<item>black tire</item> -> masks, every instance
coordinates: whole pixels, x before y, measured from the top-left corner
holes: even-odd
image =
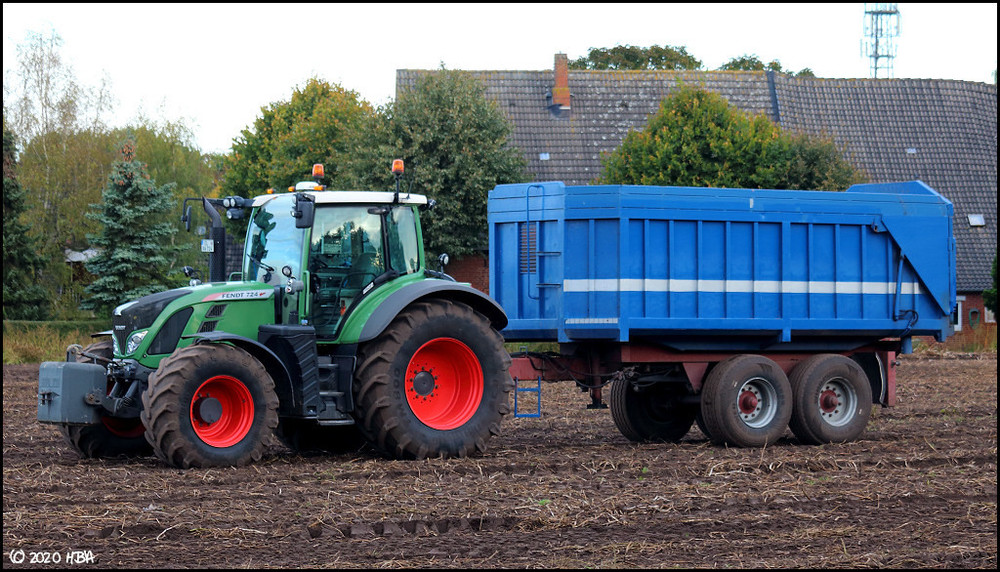
[[[487,440],[500,433],[501,418],[510,411],[508,396],[514,385],[509,375],[510,357],[504,348],[502,339],[487,318],[464,303],[447,300],[433,299],[412,304],[402,311],[379,337],[360,347],[354,382],[357,424],[368,441],[383,454],[400,459],[421,459],[431,457],[463,457],[486,450]]]
[[[792,413],[792,391],[787,377],[781,368],[770,359],[755,355],[737,355],[726,359],[715,366],[708,375],[702,390],[701,410],[706,428],[713,443],[744,447],[760,447],[772,444],[784,433]]]
[[[143,405],[142,420],[146,428],[146,437],[158,457],[170,465],[181,468],[225,466],[241,466],[251,461],[259,461],[278,423],[277,412],[278,402],[272,378],[258,360],[242,349],[222,344],[201,344],[182,348],[163,360],[157,370],[150,376],[147,390],[142,395]]]
[[[683,387],[668,383],[657,383],[638,389],[632,384],[626,381],[617,381],[611,385],[609,401],[612,418],[619,431],[628,439],[635,442],[677,442],[687,434],[694,423],[698,408],[681,401],[686,392]]]
[[[60,431],[68,445],[82,457],[87,458],[138,457],[152,454],[152,449],[144,437],[144,427],[139,419],[125,419],[102,415],[101,423],[92,425],[61,425]],[[110,339],[91,344],[83,349],[84,353],[96,355],[109,360],[113,357],[113,345]],[[82,363],[96,363],[100,365],[107,365],[102,361],[79,354],[76,361]]]
[[[356,424],[346,425],[322,426],[312,420],[289,418],[282,418],[279,422],[276,433],[281,442],[288,448],[297,453],[325,453],[336,454],[358,452],[365,446],[366,441]]]
[[[853,360],[838,354],[821,354],[810,357],[798,365],[792,372],[790,380],[794,396],[794,404],[790,427],[799,440],[807,444],[818,444],[852,441],[863,433],[870,418],[872,407],[872,391],[867,377],[862,368]]]
[[[700,406],[698,406],[695,421],[698,427],[701,432],[707,439],[711,440],[712,438],[706,425],[705,424],[703,414]]]

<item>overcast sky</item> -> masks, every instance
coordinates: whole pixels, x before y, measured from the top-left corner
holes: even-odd
[[[63,55],[82,84],[95,87],[106,73],[118,103],[112,125],[124,125],[141,111],[155,119],[182,119],[192,128],[202,152],[227,152],[242,129],[252,124],[263,106],[290,99],[292,90],[313,76],[342,85],[376,106],[393,99],[396,69],[413,69],[518,70],[551,70],[555,53],[566,53],[571,60],[586,55],[591,47],[681,45],[712,70],[734,57],[752,53],[766,62],[777,58],[785,69],[811,68],[818,77],[840,78],[869,77],[870,60],[862,55],[865,4],[569,4],[217,4],[3,4],[3,61],[5,86],[9,83],[27,33],[57,34],[64,40]],[[992,83],[997,63],[997,4],[901,4],[894,78],[953,79]]]

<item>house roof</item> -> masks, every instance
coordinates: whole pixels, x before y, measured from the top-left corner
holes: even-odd
[[[856,167],[865,170],[873,183],[920,179],[952,201],[955,207],[954,225],[957,245],[958,289],[965,292],[979,292],[991,286],[990,266],[996,251],[997,183],[997,94],[996,85],[952,80],[916,79],[838,79],[800,78],[772,72],[714,71],[568,71],[569,106],[553,104],[554,70],[534,71],[469,71],[483,82],[486,96],[497,102],[513,124],[511,141],[527,158],[529,175],[536,180],[560,180],[572,185],[593,183],[602,172],[601,153],[613,151],[631,129],[642,129],[663,98],[675,91],[680,84],[699,86],[723,95],[731,105],[751,114],[765,113],[787,130],[831,137],[845,152],[846,158]],[[436,70],[397,70],[397,93],[412,86],[420,76]],[[984,226],[970,226],[969,214],[983,215]]]

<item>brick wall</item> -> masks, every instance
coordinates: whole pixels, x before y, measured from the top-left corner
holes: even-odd
[[[460,282],[469,282],[475,288],[489,295],[489,266],[487,257],[482,255],[470,255],[459,259],[454,260],[446,267],[445,272]]]

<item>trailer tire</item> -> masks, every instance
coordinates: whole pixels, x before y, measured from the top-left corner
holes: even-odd
[[[682,398],[687,392],[682,388],[669,383],[656,383],[638,390],[632,383],[622,380],[611,384],[609,402],[612,419],[622,435],[634,442],[677,442],[688,433],[694,422],[697,411],[696,407],[682,402]]]
[[[182,348],[163,360],[157,370],[150,376],[147,390],[142,394],[143,404],[142,420],[146,428],[146,437],[158,457],[170,465],[181,468],[227,466],[239,466],[259,460],[278,423],[277,412],[278,402],[272,378],[258,360],[242,349],[224,344],[200,344]]]
[[[790,379],[794,396],[794,404],[790,427],[798,439],[804,443],[817,445],[834,442],[845,442],[854,440],[864,432],[871,414],[872,404],[871,386],[863,369],[852,359],[836,354],[822,354],[812,356],[799,364],[792,371]]]
[[[716,365],[708,375],[702,390],[701,409],[705,425],[712,441],[717,444],[726,444],[742,447],[760,447],[772,444],[784,433],[792,413],[792,392],[787,376],[775,362],[763,356],[745,354],[730,357]]]
[[[360,429],[371,444],[384,455],[400,459],[421,459],[431,457],[463,457],[485,450],[488,439],[500,433],[500,421],[509,411],[509,393],[514,386],[508,372],[511,360],[504,348],[502,339],[486,317],[466,304],[451,300],[434,299],[413,303],[400,312],[380,336],[361,346],[353,385],[356,407],[354,414]]]
[[[139,419],[123,419],[102,415],[101,423],[92,425],[60,425],[60,432],[71,448],[84,458],[138,457],[152,454],[152,449],[144,437],[144,428]],[[105,340],[88,345],[82,353],[93,354],[108,359],[113,358],[113,345],[111,340]],[[75,361],[81,363],[104,363],[80,354]]]
[[[287,447],[297,453],[318,453],[339,454],[359,451],[366,443],[365,439],[356,424],[346,425],[322,426],[311,420],[291,418],[282,418],[279,422],[276,432],[277,437]]]

